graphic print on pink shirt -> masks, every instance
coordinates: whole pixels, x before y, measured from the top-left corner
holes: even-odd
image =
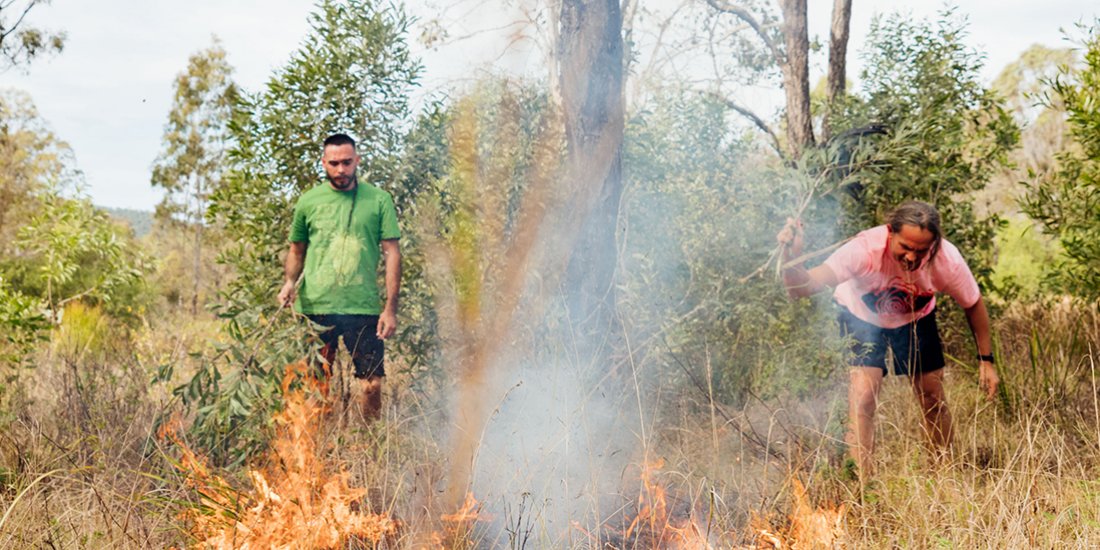
[[[918,286],[896,277],[885,289],[871,291],[862,295],[861,299],[867,307],[878,315],[909,315],[917,311],[923,310],[934,298],[934,292],[924,292]]]
[[[930,313],[935,308],[935,293],[946,292],[964,308],[972,306],[981,297],[977,284],[965,261],[955,246],[946,240],[942,240],[939,253],[933,261],[925,261],[916,271],[905,271],[888,253],[889,230],[883,225],[863,231],[831,255],[825,262],[837,277],[838,285],[833,293],[836,301],[860,319],[884,328],[896,328],[915,321]]]

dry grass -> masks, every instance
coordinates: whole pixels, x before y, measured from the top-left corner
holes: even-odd
[[[167,465],[154,433],[154,421],[169,403],[165,387],[149,383],[162,360],[183,363],[189,350],[209,339],[211,323],[189,321],[168,331],[145,326],[129,331],[105,322],[94,309],[69,315],[66,325],[52,335],[50,344],[39,352],[33,368],[20,370],[0,394],[0,469],[4,483],[0,493],[0,513],[5,514],[0,530],[0,548],[163,548],[187,540],[176,518],[179,509],[174,503],[189,497],[180,480]]]
[[[659,389],[646,429],[650,434],[621,474],[618,511],[589,511],[608,520],[598,539],[583,526],[564,534],[545,524],[537,496],[526,495],[496,511],[496,521],[468,523],[456,536],[438,536],[448,531],[439,492],[445,487],[447,410],[396,375],[388,381],[385,420],[370,426],[332,416],[318,446],[328,467],[350,472],[352,484],[368,488],[364,509],[400,520],[403,529],[385,548],[447,547],[586,548],[609,544],[623,548],[653,547],[644,536],[621,536],[641,509],[654,509],[653,494],[638,481],[643,461],[662,458],[667,465],[645,475],[669,499],[660,512],[680,530],[688,523],[715,548],[771,546],[770,540],[810,549],[808,516],[824,510],[839,514],[836,548],[912,548],[1100,547],[1100,355],[1100,314],[1062,304],[1055,307],[1018,308],[997,318],[998,345],[1005,390],[995,403],[983,399],[967,366],[952,365],[946,382],[956,428],[954,453],[935,465],[924,447],[917,407],[906,384],[896,378],[887,380],[880,405],[876,477],[862,486],[846,469],[838,439],[843,425],[843,385],[824,391],[816,402],[754,402],[744,410],[713,414],[707,397],[694,390]],[[192,324],[188,330],[136,332],[126,346],[101,346],[96,353],[55,345],[43,352],[38,365],[4,391],[0,440],[0,547],[79,548],[156,548],[193,543],[180,511],[194,498],[164,457],[172,455],[152,434],[154,418],[167,404],[166,388],[149,383],[160,361],[180,361],[209,334],[210,326]],[[798,499],[796,479],[806,485],[806,499]],[[827,515],[810,519],[831,528]],[[764,440],[764,450],[750,436]]]

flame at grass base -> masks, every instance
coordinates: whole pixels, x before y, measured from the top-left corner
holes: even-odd
[[[335,548],[357,539],[376,543],[397,533],[399,524],[387,515],[358,512],[355,505],[368,491],[350,487],[347,472],[325,475],[323,463],[316,454],[316,438],[323,409],[300,388],[290,389],[291,382],[307,371],[307,365],[301,362],[287,367],[283,383],[284,408],[275,418],[277,433],[265,471],[251,470],[252,492],[239,492],[223,479],[211,473],[204,459],[188,448],[171,429],[162,430],[161,437],[168,437],[180,447],[182,455],[178,468],[188,474],[188,484],[200,494],[201,505],[191,508],[186,514],[193,523],[193,534],[197,540],[196,547],[225,549],[314,548]]]

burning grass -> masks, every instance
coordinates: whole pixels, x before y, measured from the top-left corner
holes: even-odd
[[[188,508],[185,514],[192,524],[197,547],[226,549],[269,548],[336,548],[355,540],[377,542],[397,534],[399,523],[386,515],[360,511],[358,505],[368,490],[350,487],[348,472],[326,473],[326,465],[318,456],[317,436],[324,408],[300,388],[291,387],[292,382],[301,377],[307,367],[303,362],[288,367],[283,384],[285,407],[276,417],[277,431],[266,467],[248,471],[253,487],[248,491],[237,491],[226,481],[210,471],[205,460],[190,449],[170,430],[161,435],[176,442],[182,454],[178,467],[188,475],[188,483],[200,496],[198,505]]]
[[[649,548],[712,549],[705,535],[705,528],[701,528],[695,520],[691,509],[676,515],[670,510],[668,502],[668,489],[657,480],[657,475],[665,464],[663,458],[643,463],[640,475],[641,486],[637,501],[639,510],[623,534],[624,541],[633,541],[634,547],[640,543]]]

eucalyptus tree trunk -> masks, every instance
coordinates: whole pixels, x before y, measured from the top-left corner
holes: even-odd
[[[786,131],[792,158],[797,158],[807,148],[815,144],[810,106],[808,64],[809,45],[807,23],[807,0],[780,0],[780,5],[783,16],[783,33],[786,50],[786,60],[781,64],[787,111],[786,115],[787,125]]]
[[[606,336],[616,331],[614,279],[618,256],[616,240],[620,197],[622,193],[622,166],[621,153],[624,127],[622,14],[618,0],[562,0],[558,48],[560,92],[566,133],[568,161],[577,209],[573,217],[579,222],[579,233],[569,261],[564,280],[573,326],[591,354],[587,359],[598,361],[608,356],[610,349]]]
[[[834,0],[834,4],[830,28],[829,59],[826,94],[826,111],[822,126],[821,142],[827,142],[831,136],[831,129],[830,118],[835,102],[845,94],[846,80],[846,54],[849,34],[852,0]]]

